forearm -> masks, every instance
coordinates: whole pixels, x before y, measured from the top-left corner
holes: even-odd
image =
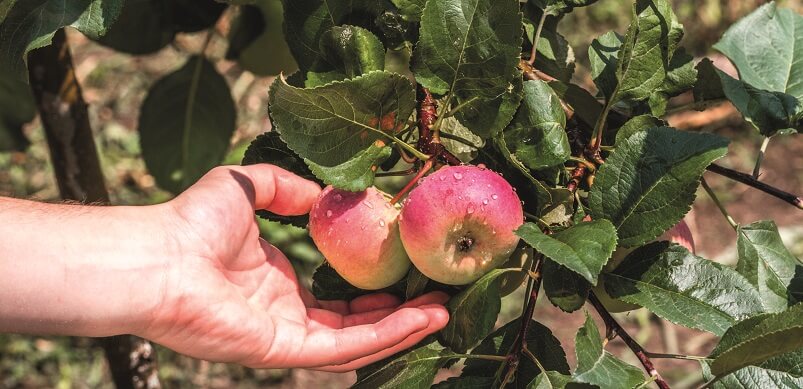
[[[141,207],[110,207],[40,203],[0,197],[0,332],[102,336],[136,332],[146,325],[163,292],[164,278],[173,244],[163,231],[169,231],[169,226],[159,225],[165,220],[164,213],[171,211],[168,205]]]

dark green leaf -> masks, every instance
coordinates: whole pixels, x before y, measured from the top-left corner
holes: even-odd
[[[566,117],[559,98],[551,88],[543,81],[525,81],[523,86],[524,97],[512,122],[503,132],[505,142],[518,160],[531,169],[539,169],[562,164],[572,154],[565,129],[566,125]]]
[[[403,17],[407,20],[416,22],[420,21],[426,1],[427,0],[391,0],[396,7],[398,7],[399,11]]]
[[[451,298],[447,305],[450,312],[450,321],[440,333],[441,343],[457,352],[465,352],[485,337],[493,328],[501,307],[500,284],[500,276],[519,269],[495,269],[485,275],[459,294]]]
[[[518,104],[518,99],[510,93],[515,87],[512,80],[521,74],[517,69],[522,41],[521,18],[518,2],[514,0],[445,0],[428,2],[421,19],[420,39],[414,50],[413,69],[417,81],[435,93],[447,96],[447,103],[442,105],[441,113],[445,113],[453,101],[457,105],[471,104],[476,111],[491,105],[497,108],[506,106],[505,100],[513,100]],[[489,137],[507,125],[515,110],[515,105],[508,115],[490,120],[461,108],[461,123],[484,138]],[[479,120],[467,120],[472,117]]]
[[[574,84],[557,81],[553,81],[548,84],[558,95],[562,99],[572,107],[575,111],[575,116],[585,123],[590,127],[593,127],[601,113],[603,107],[587,90]]]
[[[700,101],[724,97],[731,101],[744,117],[749,122],[765,136],[771,136],[780,130],[793,129],[799,132],[803,125],[803,106],[800,101],[793,96],[782,92],[762,90],[742,81],[735,79],[713,66],[711,60],[705,59],[697,65],[701,81],[695,87],[695,98]]]
[[[136,55],[148,54],[158,51],[173,41],[176,32],[171,19],[169,2],[158,0],[126,0],[119,18],[111,27],[105,35],[99,38],[98,42],[115,50]]]
[[[585,303],[592,285],[577,273],[551,260],[546,259],[542,268],[543,274],[543,286],[545,294],[551,303],[565,312],[573,312],[582,307]]]
[[[415,267],[411,266],[410,270],[407,276],[406,289],[405,294],[406,300],[410,300],[422,294],[425,290],[427,285],[430,280],[425,276]]]
[[[17,78],[9,72],[0,69],[0,152],[7,151],[21,151],[25,149],[29,143],[22,131],[22,126],[26,123],[34,119],[36,112],[35,102],[29,85]]]
[[[499,172],[507,176],[507,180],[516,188],[521,188],[527,192],[518,194],[525,202],[524,204],[525,208],[539,215],[554,203],[549,189],[546,185],[535,178],[526,166],[514,155],[510,151],[502,134],[498,134],[488,145],[480,151],[480,156],[474,163],[482,163],[488,166],[492,170]]]
[[[564,374],[569,374],[569,366],[559,340],[553,335],[549,329],[542,324],[535,321],[530,321],[525,338],[528,350],[536,357],[546,370],[558,372]],[[506,324],[495,331],[485,339],[473,350],[471,354],[488,355],[505,355],[509,353],[520,330],[522,319],[518,318]],[[521,355],[517,372],[512,388],[526,388],[541,371],[533,361],[526,355]],[[494,377],[500,362],[470,358],[466,362],[462,376]]]
[[[799,378],[783,372],[770,369],[766,369],[754,366],[748,366],[724,377],[709,387],[713,389],[725,389],[742,388],[746,389],[759,388],[788,389],[798,389],[803,387],[803,378]],[[701,362],[703,369],[703,376],[707,381],[713,379],[713,377],[710,372],[710,366],[705,362]]]
[[[248,165],[260,163],[267,163],[278,166],[307,179],[323,184],[314,176],[312,172],[300,157],[287,147],[287,146],[280,138],[278,132],[266,132],[256,137],[245,152],[241,165]],[[278,215],[261,209],[257,214],[266,219],[294,225],[301,228],[306,228],[309,219],[308,215],[296,216],[288,216]]]
[[[526,223],[515,232],[537,251],[559,264],[577,273],[582,276],[593,285],[596,285],[599,274],[605,264],[615,249],[617,244],[616,231],[613,225],[607,220],[602,219],[578,224],[550,235],[544,234],[536,224]]]
[[[343,1],[311,0],[283,0],[284,9],[285,35],[287,42],[294,57],[302,70],[310,69],[321,55],[319,44],[324,33],[334,26],[346,24],[369,28],[374,25],[374,19],[391,6],[387,0],[365,0]]]
[[[312,292],[315,297],[320,300],[344,300],[349,301],[360,296],[371,293],[375,293],[375,291],[368,291],[357,288],[350,284],[333,269],[328,263],[324,263],[315,270],[312,279]]]
[[[736,23],[729,28],[714,48],[725,54],[738,69],[741,81],[751,85],[757,89],[775,92],[782,92],[793,96],[799,101],[803,101],[803,85],[800,81],[803,64],[800,51],[803,46],[803,16],[790,9],[783,8],[778,9],[775,2],[769,2]]]
[[[414,348],[397,354],[357,370],[357,381],[351,389],[389,389],[393,388],[418,389],[430,388],[438,370],[446,364],[449,359],[454,358],[455,354],[440,346],[433,340],[427,339]]]
[[[665,122],[651,115],[647,114],[636,116],[627,121],[624,125],[617,130],[615,144],[619,144],[632,135],[640,131],[645,131],[651,128],[664,126]]]
[[[570,82],[575,68],[575,59],[573,50],[566,39],[561,34],[556,31],[557,23],[553,23],[552,29],[545,25],[542,29],[540,38],[538,43],[537,54],[534,67],[539,70],[563,82]],[[536,26],[525,19],[524,25],[525,29],[525,35],[530,42],[530,45],[535,32]]]
[[[746,278],[758,291],[761,296],[762,303],[766,312],[779,312],[785,310],[789,304],[789,298],[787,290],[795,274],[796,266],[801,265],[800,261],[784,246],[774,221],[759,221],[746,226],[739,226],[737,234],[738,235],[737,246],[739,257],[736,270]]]
[[[197,32],[213,26],[227,6],[218,2],[211,0],[170,0],[172,22],[178,32]]]
[[[615,32],[611,31],[595,39],[591,43],[588,50],[588,54],[591,67],[591,75],[599,91],[607,98],[611,97],[618,83],[616,74],[618,62],[619,51],[624,39],[625,38]]]
[[[585,324],[578,331],[575,339],[577,366],[572,379],[577,382],[592,384],[607,389],[631,389],[642,384],[645,380],[641,370],[618,359],[603,349],[602,340],[599,334],[598,329],[591,316],[586,313]]]
[[[763,311],[758,293],[746,279],[730,268],[694,255],[680,245],[671,245],[667,242],[654,242],[638,249],[629,254],[613,273],[605,273],[605,286],[607,291],[613,298],[645,307],[661,317],[674,323],[720,335],[738,321]]]
[[[445,381],[439,383],[433,386],[432,389],[486,389],[492,387],[494,382],[494,377],[462,376],[460,377],[452,377]]]
[[[555,371],[547,371],[543,374],[539,374],[528,386],[528,389],[564,389],[569,385],[571,387],[572,377]]]
[[[384,150],[395,132],[404,127],[415,105],[414,92],[409,80],[398,74],[376,71],[353,79],[331,83],[317,88],[303,89],[290,86],[280,77],[270,87],[270,112],[276,129],[288,146],[306,160],[323,181],[338,184],[353,190],[364,189],[373,179],[373,166],[378,164],[390,154]]]
[[[760,364],[774,357],[803,348],[803,304],[798,304],[781,313],[765,314],[750,318],[731,327],[723,336],[711,355],[714,360],[711,364],[711,373],[716,376],[724,376],[747,366]]]
[[[0,25],[0,67],[7,69],[20,79],[26,79],[27,70],[24,60],[27,53],[31,50],[49,45],[56,31],[64,26],[70,26],[75,28],[91,38],[97,38],[104,35],[120,14],[123,6],[123,0],[26,0],[14,2]]]
[[[482,138],[486,138],[493,134],[497,134],[510,123],[522,99],[522,76],[518,74],[511,79],[506,88],[500,95],[490,99],[482,98],[458,99],[457,101],[460,107],[455,116],[463,125]]]
[[[675,52],[671,58],[663,84],[649,98],[648,103],[652,114],[656,116],[661,116],[665,114],[667,102],[672,97],[676,96],[693,88],[697,79],[697,71],[694,64],[694,58],[690,55],[681,47]]]
[[[559,16],[572,12],[575,7],[583,7],[594,4],[597,0],[530,0],[550,15]]]
[[[384,70],[385,48],[377,37],[369,31],[360,27],[348,26],[335,26],[322,35],[319,47],[321,56],[313,67],[315,72],[335,72],[344,76],[343,78],[352,78],[376,70]],[[308,83],[308,87],[313,86]]]
[[[725,138],[710,134],[684,132],[665,127],[659,127],[634,134],[621,142],[597,172],[596,179],[588,197],[593,219],[610,219],[617,228],[620,245],[628,247],[636,246],[654,239],[674,225],[688,212],[694,199],[701,175],[710,163],[726,154],[728,142]]]
[[[236,123],[236,110],[226,81],[204,57],[192,56],[182,68],[164,77],[151,87],[141,108],[138,128],[143,155],[146,165],[160,187],[175,193],[180,192],[222,161],[228,148]]]

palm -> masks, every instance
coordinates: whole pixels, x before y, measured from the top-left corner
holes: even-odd
[[[254,189],[260,182],[245,171],[232,168],[214,169],[176,200],[177,213],[182,221],[178,237],[184,258],[171,272],[165,304],[160,311],[164,313],[149,332],[154,340],[183,353],[210,360],[236,362],[255,367],[327,367],[331,370],[349,370],[389,355],[408,347],[445,324],[446,316],[442,307],[427,305],[444,303],[444,296],[439,294],[425,295],[404,305],[420,309],[399,309],[397,298],[383,294],[366,296],[351,302],[319,302],[299,285],[291,265],[281,252],[261,239],[253,215],[254,208],[264,201]],[[320,189],[298,185],[286,195],[278,189],[268,195],[270,210],[286,214],[306,212]],[[285,178],[286,172],[274,168],[273,180],[277,185],[286,180],[308,183],[294,176]]]

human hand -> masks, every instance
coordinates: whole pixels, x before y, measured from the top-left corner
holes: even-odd
[[[254,218],[254,209],[265,209],[281,215],[298,215],[307,213],[320,191],[318,185],[277,167],[264,165],[217,167],[171,202],[166,220],[174,245],[167,273],[162,282],[163,296],[149,324],[140,335],[187,355],[207,360],[238,363],[251,367],[267,368],[302,367],[333,371],[352,370],[391,355],[412,346],[428,335],[442,328],[448,320],[448,313],[442,305],[449,297],[440,293],[427,294],[401,305],[396,297],[386,294],[362,296],[352,301],[318,301],[300,285],[288,260],[280,251],[259,237],[259,230]]]

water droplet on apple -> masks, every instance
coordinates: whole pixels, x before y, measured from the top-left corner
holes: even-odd
[[[371,203],[367,201],[363,201],[363,204],[367,206],[368,208],[373,209],[374,209],[374,207]]]
[[[379,223],[380,226],[383,227],[385,226],[385,222],[384,220],[380,220]]]
[[[468,206],[467,211],[468,214],[473,214],[475,210],[474,205],[470,203]]]
[[[498,195],[496,194],[494,194],[490,197],[494,200],[498,199]]]
[[[361,230],[365,230],[366,228],[366,226],[364,225],[360,227]]]
[[[488,199],[483,199],[482,203],[484,204],[482,205],[486,205],[490,202],[489,201]]]
[[[334,195],[334,197],[335,201],[339,202],[340,201],[344,198],[343,197],[341,194],[338,193]]]
[[[329,217],[331,217],[333,213],[332,212],[331,210],[327,210],[326,212],[326,216]]]
[[[440,181],[444,181],[446,177],[442,175],[439,177]]]
[[[460,180],[464,177],[463,176],[461,173],[457,172],[453,173],[453,178],[454,176],[455,180]]]
[[[476,166],[481,170],[483,170],[487,169],[486,165],[481,163]]]

